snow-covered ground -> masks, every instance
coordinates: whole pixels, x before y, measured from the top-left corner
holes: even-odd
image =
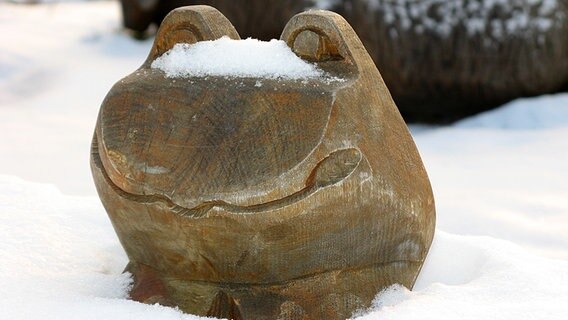
[[[127,260],[95,193],[88,164],[90,141],[100,103],[114,82],[137,68],[145,59],[152,42],[136,42],[120,31],[120,15],[118,2],[86,2],[29,6],[0,3],[0,319],[197,319],[171,308],[141,304],[125,299],[130,278],[121,272]],[[497,109],[450,126],[434,127],[413,126],[412,130],[432,182],[437,204],[438,228],[430,254],[414,290],[393,287],[378,296],[374,308],[363,312],[362,319],[568,319],[568,93],[519,100]]]

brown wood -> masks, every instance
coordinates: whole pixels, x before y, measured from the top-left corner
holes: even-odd
[[[263,86],[255,87],[256,78],[167,78],[162,71],[150,68],[151,61],[178,42],[194,42],[228,36],[238,39],[236,31],[224,16],[211,7],[193,6],[176,9],[164,21],[148,59],[137,71],[118,82],[111,90],[102,104],[92,146],[91,165],[98,192],[130,261],[128,269],[136,277],[132,298],[142,301],[146,299],[176,306],[188,313],[237,319],[346,319],[357,309],[368,307],[379,290],[397,282],[412,288],[429,248],[435,228],[434,202],[429,181],[413,141],[378,71],[355,33],[342,17],[329,11],[311,11],[293,16],[280,36],[301,58],[317,62],[321,69],[345,81],[262,79]]]

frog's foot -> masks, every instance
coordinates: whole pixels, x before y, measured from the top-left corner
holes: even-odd
[[[130,262],[125,269],[125,272],[130,272],[134,278],[134,283],[132,288],[130,291],[130,298],[136,301],[148,304],[153,304],[157,303],[161,305],[169,306],[172,305],[167,292],[166,287],[154,269],[148,267],[142,264],[137,264]]]

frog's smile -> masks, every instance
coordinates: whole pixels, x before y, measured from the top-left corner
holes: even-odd
[[[319,162],[312,170],[303,188],[287,196],[267,202],[244,206],[232,204],[222,200],[217,200],[204,202],[194,207],[189,208],[178,205],[166,196],[154,194],[150,195],[140,195],[124,191],[113,182],[106,171],[102,163],[98,149],[97,140],[95,136],[92,150],[94,163],[101,172],[105,180],[117,194],[124,198],[141,203],[162,203],[168,206],[171,210],[177,214],[187,217],[197,218],[205,216],[209,210],[217,207],[233,213],[253,213],[277,209],[297,202],[306,198],[320,189],[336,184],[348,177],[358,166],[362,158],[360,151],[354,148],[341,149],[333,152]]]

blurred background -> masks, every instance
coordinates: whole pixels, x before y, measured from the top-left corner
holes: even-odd
[[[426,264],[413,293],[395,290],[377,304],[379,318],[402,319],[474,319],[567,319],[568,243],[568,0],[240,0],[178,1],[136,0],[110,1],[0,0],[0,287],[0,309],[5,319],[133,319],[182,319],[175,310],[126,302],[129,275],[120,275],[127,260],[98,200],[89,168],[90,144],[100,104],[112,85],[141,66],[150,51],[157,26],[170,9],[185,4],[207,4],[215,6],[235,25],[242,38],[277,39],[291,15],[313,8],[331,9],[343,15],[356,31],[380,71],[415,140],[432,183],[437,209],[437,233]],[[394,309],[379,309],[397,303]]]

